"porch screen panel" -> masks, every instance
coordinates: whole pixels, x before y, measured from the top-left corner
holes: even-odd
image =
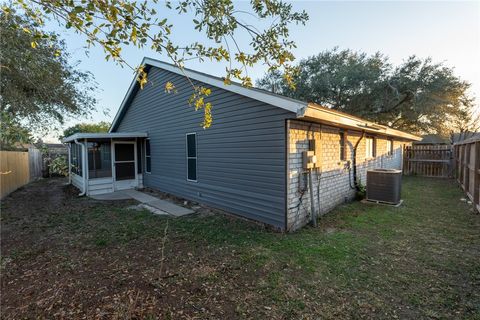
[[[82,176],[82,164],[83,166],[82,157],[82,146],[78,144],[72,142],[71,147],[71,172],[80,176]]]
[[[89,178],[99,178],[110,177],[112,176],[111,147],[110,142],[93,142],[88,144],[88,158],[89,174]]]
[[[115,153],[115,180],[119,181],[122,180],[130,180],[136,178],[135,163],[135,145],[132,143],[114,143]]]
[[[126,180],[135,179],[135,164],[131,162],[119,163],[117,162],[115,165],[116,180]]]
[[[132,144],[115,144],[115,160],[118,161],[133,161],[135,160],[135,156],[134,145]]]

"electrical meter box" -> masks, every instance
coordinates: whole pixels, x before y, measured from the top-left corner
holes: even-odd
[[[303,168],[306,169],[312,169],[316,167],[317,159],[315,153],[315,151],[303,151]]]

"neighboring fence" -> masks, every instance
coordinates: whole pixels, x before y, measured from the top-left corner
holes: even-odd
[[[468,139],[454,145],[454,159],[455,168],[454,172],[457,180],[468,196],[473,203],[478,212],[480,209],[479,201],[480,197],[480,139]]]
[[[43,161],[43,157],[41,152],[39,149],[32,147],[31,146],[28,150],[29,158],[29,163],[30,181],[34,180],[38,178],[42,177]]]
[[[25,151],[24,152],[14,151],[0,151],[0,198],[2,198],[18,188],[30,182],[29,155],[29,153]]]
[[[436,177],[447,178],[453,176],[453,168],[452,145],[413,145],[411,146],[406,146],[404,150],[404,158],[403,173],[407,175],[417,175],[431,177]]]

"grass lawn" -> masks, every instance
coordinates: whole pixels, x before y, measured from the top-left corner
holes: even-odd
[[[147,212],[127,209],[133,202],[102,202],[77,197],[58,180],[36,182],[16,192],[2,202],[1,318],[73,318],[220,319],[244,319],[393,318],[480,319],[480,215],[472,213],[471,206],[461,200],[463,194],[453,181],[405,177],[403,187],[404,204],[400,209],[357,202],[342,206],[322,218],[317,229],[308,227],[293,234],[273,233],[249,222],[204,210],[198,214],[176,219],[153,215]]]

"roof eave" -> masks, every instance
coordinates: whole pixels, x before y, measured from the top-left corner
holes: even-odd
[[[62,143],[68,143],[76,140],[87,139],[109,139],[130,138],[144,138],[149,136],[146,132],[128,132],[116,133],[112,133],[108,132],[110,133],[76,133],[63,139],[62,138]]]
[[[300,109],[297,113],[297,118],[315,122],[318,122],[330,125],[358,131],[364,131],[368,133],[385,135],[411,141],[420,141],[422,138],[418,136],[382,125],[340,112],[314,104],[309,104],[308,106]]]

